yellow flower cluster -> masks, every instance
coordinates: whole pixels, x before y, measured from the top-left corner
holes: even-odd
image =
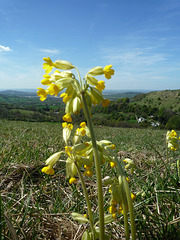
[[[104,67],[96,67],[91,69],[86,75],[82,82],[77,68],[69,62],[64,60],[58,60],[54,62],[48,57],[42,59],[46,62],[42,65],[46,73],[42,76],[44,77],[41,81],[42,85],[46,85],[48,89],[38,88],[37,94],[40,98],[41,101],[44,101],[48,95],[53,95],[57,96],[61,91],[60,97],[62,97],[63,101],[66,105],[65,110],[66,114],[63,118],[64,121],[72,122],[71,114],[73,113],[78,114],[82,108],[82,98],[81,94],[82,92],[86,93],[87,102],[89,106],[98,104],[102,103],[102,107],[107,107],[110,102],[108,99],[104,99],[102,92],[105,88],[105,82],[101,80],[99,81],[93,76],[104,75],[109,80],[113,74],[114,76],[114,70],[112,69],[112,65],[108,65]],[[79,80],[76,79],[74,74],[68,70],[73,70],[71,69],[76,69],[78,73]],[[61,72],[59,70],[55,70],[50,76],[49,73],[54,69],[52,68],[66,70]],[[65,88],[65,92],[62,92]]]
[[[177,134],[174,130],[170,130],[172,131],[167,131],[166,138],[167,147],[171,149],[169,150],[176,151],[179,146],[179,144],[180,136],[178,139]]]
[[[111,194],[111,196],[110,205],[108,209],[109,213],[111,213],[114,219],[116,219],[116,214],[123,214],[123,199],[121,194],[122,192],[118,183],[114,181],[114,183],[110,186],[109,191]],[[134,202],[134,201],[136,197],[132,192],[131,195],[132,202]],[[128,205],[127,208],[128,210]]]

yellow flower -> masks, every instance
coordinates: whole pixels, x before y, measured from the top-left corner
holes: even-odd
[[[110,104],[110,100],[108,99],[104,99],[102,103],[103,108],[104,107],[106,107]]]
[[[83,128],[87,127],[86,126],[86,122],[81,122],[80,126]]]
[[[98,81],[97,86],[96,84],[96,89],[98,89],[101,93],[103,89],[104,91],[105,87],[105,82],[103,81]]]
[[[68,124],[67,126],[71,131],[73,128],[73,124]]]
[[[104,74],[107,79],[110,79],[113,74],[114,76],[114,71],[115,70],[111,69],[112,65],[108,65],[104,67]]]
[[[72,122],[72,118],[70,114],[66,114],[63,116],[63,120],[67,122]]]
[[[46,73],[50,73],[52,70],[54,66],[55,68],[55,65],[49,57],[45,58],[42,59],[46,62],[43,64],[43,70],[44,68]]]
[[[59,96],[62,97],[63,97],[63,102],[66,103],[67,103],[68,99],[69,101],[71,97],[70,95],[69,97],[67,93],[63,93]]]
[[[85,128],[80,128],[79,131],[81,134],[81,136],[85,136],[86,132]]]
[[[94,173],[90,170],[86,170],[84,173],[84,177],[85,176],[91,177],[93,174]]]
[[[67,126],[67,122],[63,122],[62,125],[63,128],[66,128]]]
[[[113,213],[112,216],[116,221],[116,213]]]
[[[84,165],[84,168],[88,170],[90,169],[90,166],[86,165]]]
[[[130,182],[129,178],[127,176],[126,178],[127,182]]]
[[[51,77],[47,74],[45,74],[43,75],[44,79],[41,80],[42,85],[50,85],[52,82],[50,80]]]
[[[69,183],[72,184],[77,182],[77,179],[73,177],[72,176],[69,180]]]
[[[178,139],[177,134],[173,129],[170,133],[170,131],[167,131],[166,138],[167,147],[171,149],[169,150],[176,151],[179,146],[178,147],[178,143],[179,137]]]
[[[108,210],[110,211],[108,212],[112,214],[116,212],[116,207],[115,207],[112,205],[111,205]]]
[[[54,169],[48,165],[48,166],[43,167],[41,171],[44,173],[48,174],[49,175],[54,175]]]
[[[131,197],[132,201],[134,201],[136,197],[133,193],[131,193]]]
[[[51,84],[49,88],[48,87],[48,92],[50,95],[54,95],[57,96],[60,90],[60,88],[55,84]]]
[[[110,162],[111,169],[112,167],[113,169],[116,165],[116,163],[114,162]]]
[[[47,97],[47,93],[45,89],[41,88],[36,88],[38,89],[37,94],[40,98],[41,101],[44,101]]]

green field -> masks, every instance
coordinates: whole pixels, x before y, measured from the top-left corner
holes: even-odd
[[[86,213],[86,209],[81,187],[79,182],[75,185],[69,185],[68,181],[65,176],[65,164],[64,159],[56,164],[55,172],[55,176],[49,176],[42,174],[40,170],[44,165],[45,160],[53,153],[60,150],[65,146],[62,140],[62,128],[60,123],[44,123],[12,121],[0,120],[0,149],[1,153],[0,168],[0,192],[1,196],[0,217],[0,239],[80,239],[87,225],[79,225],[71,219],[70,212],[77,211],[81,213]],[[137,239],[155,239],[174,240],[180,238],[179,218],[180,200],[179,196],[180,188],[177,170],[176,162],[180,154],[180,150],[173,152],[169,152],[167,160],[166,141],[165,143],[166,130],[139,129],[102,127],[95,127],[96,136],[98,140],[106,139],[112,141],[116,146],[115,150],[124,168],[124,165],[122,160],[127,157],[133,159],[137,167],[134,174],[129,173],[130,185],[131,191],[136,195],[136,199],[134,203],[136,227],[137,231]],[[115,222],[106,226],[107,232],[110,228],[112,234],[111,239],[124,239],[123,217],[119,216]],[[97,212],[96,205],[96,192],[91,191],[94,184],[94,177],[88,179],[88,189],[93,203],[94,211]],[[106,199],[104,208],[108,213],[108,189],[104,187],[105,200]],[[102,175],[110,174],[110,168],[106,164],[102,166]]]

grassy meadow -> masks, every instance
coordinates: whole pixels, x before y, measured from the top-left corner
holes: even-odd
[[[86,228],[86,224],[80,225],[72,220],[70,213],[74,211],[85,214],[87,210],[85,204],[84,196],[79,182],[74,185],[70,185],[66,179],[65,162],[63,158],[56,164],[55,175],[51,176],[45,175],[41,173],[41,169],[44,165],[45,160],[51,155],[64,147],[62,135],[62,128],[60,123],[44,123],[12,121],[0,120],[0,149],[1,153],[0,158],[0,240],[11,239],[63,239],[81,239],[83,232]],[[180,238],[180,218],[179,214],[180,204],[180,187],[176,163],[180,155],[180,150],[173,152],[167,151],[165,139],[167,130],[100,127],[95,127],[95,132],[98,140],[106,139],[112,141],[116,146],[115,150],[124,168],[123,159],[128,157],[135,161],[136,168],[133,174],[127,172],[130,182],[131,191],[137,196],[134,205],[137,239],[151,239],[174,240]],[[111,239],[124,239],[123,215],[119,215],[114,222],[106,226],[106,230],[111,232]],[[92,188],[95,184],[94,178],[87,178],[88,191],[91,198],[93,209],[96,214],[97,211],[96,207],[97,195]],[[108,188],[104,186],[105,208],[108,214]],[[102,169],[102,174],[107,176],[110,172],[109,166],[103,164]]]

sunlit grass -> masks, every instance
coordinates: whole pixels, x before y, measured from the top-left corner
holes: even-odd
[[[64,144],[62,138],[61,124],[57,123],[34,123],[22,122],[0,121],[0,150],[1,154],[0,167],[0,190],[2,202],[0,210],[0,216],[1,220],[0,229],[0,239],[33,239],[74,239],[80,239],[86,226],[77,224],[71,221],[70,213],[74,211],[85,213],[87,209],[84,206],[84,197],[81,193],[80,183],[71,187],[66,179],[65,174],[65,164],[62,160],[55,169],[56,173],[53,177],[42,174],[40,170],[44,165],[44,161],[53,153],[63,148]],[[95,132],[98,140],[106,139],[112,141],[116,146],[116,151],[121,162],[126,157],[133,159],[137,167],[134,174],[129,173],[130,185],[132,190],[137,196],[135,202],[135,211],[137,234],[137,239],[178,239],[178,234],[180,201],[179,196],[180,191],[177,173],[176,162],[180,152],[170,152],[168,162],[166,158],[166,145],[165,141],[166,131],[162,130],[117,128],[103,127],[95,127]],[[123,218],[120,216],[115,223],[109,225],[108,228],[113,229],[111,239],[120,239],[124,237],[123,232]],[[92,191],[91,186],[95,184],[92,177],[88,183],[88,190],[92,200],[92,206],[96,209],[96,193]],[[101,168],[104,174],[110,173],[109,167],[106,165]],[[104,192],[108,197],[108,189],[104,188]],[[108,209],[108,202],[105,202],[105,209]]]

